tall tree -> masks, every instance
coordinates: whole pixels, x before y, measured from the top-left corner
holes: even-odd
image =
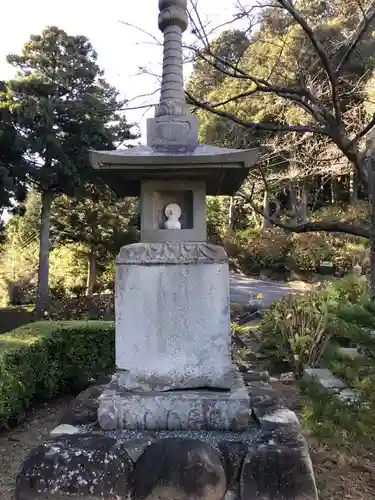
[[[19,132],[16,127],[14,114],[7,108],[1,95],[5,88],[5,83],[0,81],[0,233],[3,228],[2,223],[2,216],[4,211],[13,209],[15,202],[23,202],[26,195],[26,178],[28,166],[27,162],[24,157],[24,153],[26,149],[26,142]]]
[[[375,299],[375,206],[374,141],[370,133],[375,125],[375,115],[368,116],[365,104],[365,89],[374,69],[374,39],[372,35],[375,24],[375,2],[367,0],[333,0],[327,3],[307,0],[296,3],[289,0],[259,1],[259,9],[243,6],[242,16],[257,15],[261,28],[255,31],[247,53],[240,64],[235,65],[216,56],[211,50],[201,22],[198,36],[203,47],[198,56],[207,59],[207,52],[213,60],[212,64],[225,73],[226,77],[222,84],[226,90],[226,99],[211,99],[202,100],[188,92],[190,102],[199,107],[242,127],[248,132],[266,132],[280,134],[301,134],[316,138],[325,147],[330,147],[340,153],[351,166],[369,197],[372,215],[370,227],[327,221],[292,223],[285,222],[276,217],[267,216],[272,223],[285,229],[298,232],[315,231],[335,231],[370,237],[371,243],[372,269],[371,290]],[[270,101],[280,108],[280,114],[267,116]],[[250,195],[248,200],[257,212],[264,213]],[[262,64],[252,64],[255,56],[262,59]],[[246,113],[246,108],[251,107],[251,113]],[[199,18],[197,9],[194,14]]]
[[[83,36],[72,36],[57,27],[48,27],[39,35],[32,35],[24,46],[21,55],[9,55],[7,59],[18,71],[17,76],[14,80],[7,82],[5,98],[9,109],[17,113],[18,124],[27,143],[29,157],[35,165],[28,179],[37,186],[41,193],[41,213],[38,288],[36,308],[37,312],[42,310],[48,297],[49,245],[52,203],[55,196],[64,193],[70,195],[76,194],[88,183],[95,182],[95,177],[90,165],[88,152],[89,148],[115,149],[115,143],[120,143],[131,137],[130,128],[120,111],[125,103],[119,99],[118,91],[104,80],[102,71],[97,64],[97,55],[88,39]]]

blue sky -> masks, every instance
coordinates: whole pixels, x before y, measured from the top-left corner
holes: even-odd
[[[157,27],[158,0],[106,0],[102,2],[95,2],[84,0],[65,0],[61,3],[49,0],[19,0],[17,3],[5,2],[1,9],[2,19],[15,22],[3,22],[0,32],[0,79],[6,79],[14,75],[14,69],[5,62],[5,58],[8,53],[18,53],[31,34],[39,33],[47,25],[56,25],[71,34],[82,34],[90,39],[99,56],[99,64],[105,71],[107,80],[119,89],[122,96],[132,100],[137,96],[154,92],[158,85],[156,78],[148,75],[137,75],[139,65],[146,67],[159,75],[162,56],[161,48],[152,44],[152,40],[138,31],[119,22],[122,21],[136,25],[162,40],[162,36]],[[200,0],[200,11],[205,20],[210,20],[214,27],[229,19],[234,10],[235,0]],[[140,123],[144,143],[145,119],[153,115],[151,110],[146,113],[138,110],[127,113],[128,120]],[[130,105],[139,105],[157,101],[157,95],[133,101]],[[190,67],[185,68],[185,77],[189,74]]]

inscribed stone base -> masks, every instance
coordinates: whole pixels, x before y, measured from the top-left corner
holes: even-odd
[[[231,343],[229,297],[229,273],[228,258],[223,247],[200,242],[165,242],[161,243],[139,243],[126,246],[121,249],[116,261],[116,365],[121,375],[119,383],[126,390],[147,392],[208,387],[215,389],[231,389]]]
[[[122,429],[133,430],[224,430],[240,431],[249,427],[250,415],[250,399],[245,386],[238,372],[233,371],[232,382],[232,388],[228,390],[193,389],[189,390],[176,390],[167,392],[157,391],[152,392],[128,391],[115,384],[109,385],[100,398],[98,413],[98,419],[100,427],[105,430],[118,430]]]

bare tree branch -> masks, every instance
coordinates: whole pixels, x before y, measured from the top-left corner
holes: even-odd
[[[159,46],[161,46],[163,45],[162,41],[157,38],[157,37],[143,29],[138,26],[132,24],[124,21],[119,20],[118,22],[126,26],[130,27],[139,31],[144,34],[153,39],[155,43]]]
[[[267,80],[249,74],[222,58],[214,54],[210,51],[206,51],[208,55],[215,59],[213,61],[202,52],[193,48],[191,49],[196,51],[198,56],[213,67],[227,76],[234,78],[249,80],[257,86],[259,91],[274,93],[279,96],[288,98],[297,102],[304,107],[308,107],[309,111],[318,122],[320,121],[317,115],[321,115],[326,123],[332,123],[334,119],[333,115],[330,112],[323,104],[320,100],[313,95],[310,90],[305,87],[298,86],[288,87],[281,87],[273,85]],[[313,111],[313,108],[308,106],[307,100],[311,101],[316,106],[316,110]],[[224,68],[227,67],[233,71],[233,73]],[[224,66],[221,66],[214,61],[217,61]],[[289,94],[295,97],[289,97]]]
[[[340,222],[326,221],[308,222],[300,224],[296,224],[285,223],[274,217],[268,216],[265,215],[263,210],[253,202],[253,190],[251,195],[247,196],[241,193],[237,195],[242,197],[253,209],[256,213],[264,217],[274,225],[284,230],[296,233],[317,232],[321,232],[344,233],[366,238],[369,238],[369,229],[358,226]]]
[[[316,37],[312,29],[302,15],[292,4],[289,0],[277,0],[291,15],[301,27],[312,44],[321,61],[330,82],[332,98],[337,120],[341,119],[341,113],[340,102],[337,94],[338,92],[338,82],[336,74],[333,69],[329,58],[325,50]]]
[[[329,136],[329,132],[327,128],[321,128],[308,125],[301,125],[285,124],[258,122],[250,122],[241,119],[232,113],[217,109],[214,105],[199,101],[186,90],[185,93],[192,104],[200,108],[205,109],[219,116],[229,119],[233,122],[238,124],[249,130],[269,131],[278,132],[286,131],[304,133],[312,133]]]
[[[356,135],[352,141],[353,144],[356,143],[368,133],[375,125],[375,114],[374,112],[373,116],[367,125]]]

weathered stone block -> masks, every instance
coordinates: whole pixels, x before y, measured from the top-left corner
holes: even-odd
[[[93,385],[80,393],[68,406],[59,422],[61,424],[68,424],[73,426],[89,424],[97,422],[97,416],[99,405],[99,398],[106,387],[106,385]]]
[[[239,480],[243,461],[248,449],[248,445],[243,438],[236,441],[224,441],[218,444],[219,449],[221,454],[226,475],[227,481],[227,492],[224,500],[237,500],[239,497]]]
[[[230,389],[232,385],[231,374],[231,364],[229,300],[229,269],[226,253],[221,247],[200,243],[162,243],[129,245],[121,250],[116,263],[116,362],[119,373],[119,385],[131,391],[159,391],[205,387]]]
[[[119,447],[115,438],[92,434],[82,434],[80,435],[67,435],[48,440],[33,450],[23,464],[22,469],[17,479],[17,500],[37,500],[56,499],[60,500],[77,498],[86,500],[112,500],[116,498],[126,498],[132,489],[133,479],[133,463],[124,449]]]
[[[199,440],[171,438],[157,441],[149,446],[137,461],[135,468],[135,500],[222,500],[226,491],[226,478],[220,455],[213,447]]]
[[[305,368],[304,375],[316,378],[318,381],[326,390],[334,392],[338,392],[346,387],[345,383],[340,379],[334,376],[329,369],[325,368]]]
[[[298,431],[291,429],[281,429],[277,431],[263,433],[255,443],[250,446],[243,463],[240,478],[240,500],[318,500],[317,491],[310,457],[305,440]]]

